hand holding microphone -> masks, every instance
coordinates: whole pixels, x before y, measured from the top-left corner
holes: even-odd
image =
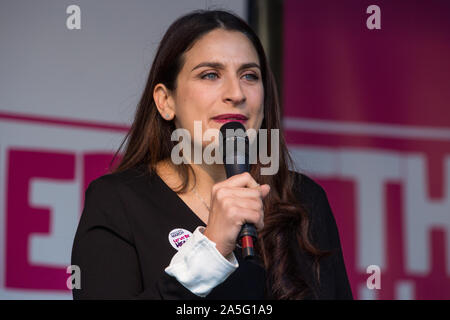
[[[207,226],[203,234],[216,243],[216,247],[221,254],[226,257],[232,253],[236,245],[237,239],[242,227],[246,223],[254,224],[258,231],[262,229],[264,225],[264,216],[262,200],[266,197],[270,190],[269,185],[259,185],[247,171],[243,173],[233,176],[222,182],[215,184],[212,189],[211,208]]]
[[[212,189],[211,202],[211,210],[205,234],[210,240],[214,241],[219,252],[226,257],[234,250],[237,239],[241,242],[242,250],[244,258],[253,257],[253,241],[257,236],[256,231],[262,229],[264,225],[263,200],[271,190],[269,185],[259,185],[249,173],[249,141],[246,135],[244,126],[238,122],[228,122],[221,127],[223,158],[228,180],[215,184]]]

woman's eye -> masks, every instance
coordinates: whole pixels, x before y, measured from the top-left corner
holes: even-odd
[[[208,73],[202,76],[201,78],[203,79],[207,79],[212,80],[216,78],[217,76],[217,74],[213,72],[209,72],[211,73]]]
[[[202,79],[213,80],[217,79],[218,78],[218,74],[214,72],[210,72],[201,76]],[[247,80],[252,81],[256,81],[260,78],[257,75],[253,74],[245,74],[244,77],[246,77]]]
[[[250,77],[246,79],[250,80],[255,81],[259,79],[259,77],[257,75],[253,74],[245,74],[244,77],[250,76]]]

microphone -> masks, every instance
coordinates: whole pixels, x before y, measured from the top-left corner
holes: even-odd
[[[222,135],[222,141],[223,159],[227,177],[228,178],[235,175],[250,171],[249,156],[249,140],[244,126],[240,122],[232,121],[233,122],[228,122],[221,126],[220,131]],[[238,242],[241,246],[242,250],[242,254],[245,259],[252,258],[255,256],[254,247],[254,241],[257,237],[257,233],[254,224],[245,223],[242,227],[238,237]]]

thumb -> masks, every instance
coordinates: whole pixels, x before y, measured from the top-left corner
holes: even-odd
[[[265,184],[260,186],[260,189],[262,193],[262,198],[265,198],[268,194],[270,191],[270,186],[267,184]]]

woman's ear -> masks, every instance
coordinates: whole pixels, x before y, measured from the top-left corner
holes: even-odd
[[[162,83],[158,83],[155,87],[153,93],[153,97],[156,106],[159,112],[164,119],[169,121],[173,119],[175,115],[174,105],[170,90]]]

